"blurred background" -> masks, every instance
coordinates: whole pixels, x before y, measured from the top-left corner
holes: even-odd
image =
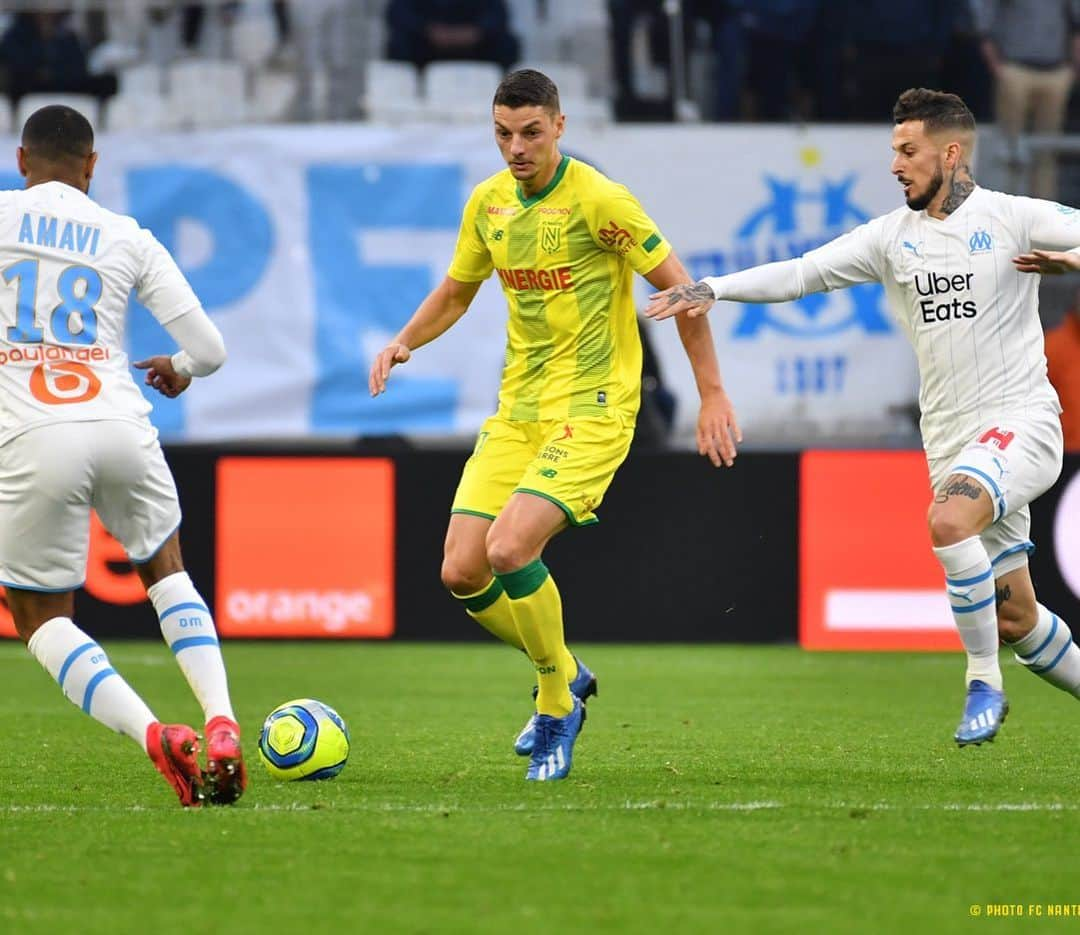
[[[489,126],[492,93],[508,68],[535,66],[557,81],[568,120],[563,149],[630,187],[697,277],[796,256],[902,203],[889,169],[891,108],[901,90],[922,85],[961,94],[980,123],[974,175],[986,187],[1080,204],[1080,0],[416,0],[251,0],[196,3],[129,0],[6,3],[0,5],[0,134],[10,134],[11,161],[0,164],[0,187],[19,187],[12,151],[27,114],[58,99],[81,109],[95,125],[101,159],[92,194],[109,208],[136,216],[172,251],[225,336],[231,358],[219,375],[175,402],[153,397],[154,415],[187,499],[188,524],[211,543],[202,574],[216,581],[223,634],[292,633],[260,603],[256,585],[223,585],[231,512],[242,529],[267,504],[244,494],[259,489],[282,512],[280,480],[233,480],[228,504],[218,497],[236,456],[268,465],[274,457],[382,459],[393,467],[385,521],[372,532],[372,502],[355,521],[388,568],[365,585],[369,610],[311,610],[331,636],[381,602],[381,629],[356,625],[358,635],[459,635],[424,626],[448,611],[437,578],[440,537],[458,469],[483,418],[494,410],[504,350],[505,307],[497,283],[486,283],[466,318],[396,373],[388,395],[373,402],[365,391],[369,362],[444,274],[470,187],[502,167]],[[693,454],[697,396],[673,324],[642,323],[646,360],[636,452],[617,480],[602,518],[617,517],[612,535],[667,542],[673,554],[724,529],[732,542],[664,571],[697,596],[684,611],[629,592],[625,609],[598,608],[591,635],[613,637],[604,616],[678,617],[675,638],[790,639],[816,625],[825,640],[906,631],[899,644],[953,645],[952,626],[921,525],[927,486],[919,448],[915,361],[876,284],[778,306],[718,305],[711,318],[724,377],[745,431],[745,458],[731,475],[708,471]],[[884,452],[910,489],[910,502],[885,489],[890,506],[874,528],[907,522],[912,568],[891,582],[836,578],[857,546],[860,515],[843,513],[844,484],[863,478]],[[1068,446],[1080,449],[1080,328],[1076,279],[1045,279],[1040,300],[1053,379],[1064,399]],[[163,351],[169,338],[137,305],[128,330],[132,358]],[[290,530],[275,549],[320,539],[341,498],[322,505],[296,497],[314,525]],[[761,563],[791,568],[787,578],[751,613],[749,592]],[[421,559],[423,584],[403,586],[393,568]],[[351,557],[319,594],[346,593]],[[720,593],[698,584],[722,565],[732,574]],[[1063,588],[1080,574],[1059,562],[1048,571]],[[924,604],[897,611],[897,596],[918,593]],[[309,560],[295,588],[319,579]],[[102,575],[125,575],[103,559]]]

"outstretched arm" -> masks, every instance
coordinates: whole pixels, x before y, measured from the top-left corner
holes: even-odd
[[[697,441],[699,453],[708,457],[715,466],[732,466],[736,455],[736,442],[742,443],[742,435],[737,423],[734,408],[723,387],[710,327],[707,318],[680,316],[677,320],[679,335],[693,371],[701,402],[697,426]],[[656,289],[665,290],[694,287],[691,278],[673,251],[666,259],[645,276]]]
[[[385,391],[390,372],[393,366],[407,362],[412,351],[434,340],[456,323],[465,312],[479,289],[481,282],[462,282],[447,276],[422,302],[410,320],[399,333],[375,358],[369,374],[369,392],[374,397]]]
[[[646,316],[659,320],[679,315],[695,318],[705,315],[717,300],[726,300],[755,303],[792,301],[812,292],[825,290],[826,286],[815,266],[801,258],[754,267],[724,276],[705,278],[698,283],[681,284],[650,296],[652,301],[645,311]]]
[[[842,288],[859,283],[880,280],[884,262],[881,246],[881,227],[878,219],[862,225],[799,258],[761,265],[720,277],[708,277],[695,284],[677,286],[655,294],[645,314],[658,320],[682,314],[692,318],[706,314],[716,299],[752,303],[789,302],[813,293]]]

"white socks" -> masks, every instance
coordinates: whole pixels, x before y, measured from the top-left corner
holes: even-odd
[[[56,617],[45,622],[31,637],[28,643],[28,649],[59,684],[66,697],[96,720],[115,731],[130,737],[145,750],[147,728],[157,719],[143,701],[111,666],[103,649],[67,617]]]
[[[206,721],[216,716],[223,716],[235,721],[228,690],[226,673],[212,616],[186,572],[178,572],[159,581],[148,589],[148,594],[159,617],[162,634],[173,653],[186,679],[203,709]]]
[[[28,646],[31,653],[60,685],[63,693],[86,713],[106,726],[135,740],[145,750],[147,728],[158,720],[145,703],[111,666],[104,649],[66,617],[55,617],[43,624],[30,638]],[[212,617],[187,574],[181,572],[167,577],[150,588],[148,593],[160,618],[162,633],[203,710],[207,721],[218,715],[235,720],[229,697],[225,671]]]
[[[999,640],[995,598],[995,585],[992,567],[986,549],[977,535],[952,545],[934,548],[934,552],[945,571],[947,590],[955,621],[968,658],[965,684],[978,679],[998,690],[1002,690],[1002,677],[998,660]]]
[[[1038,605],[1038,620],[1032,631],[1018,641],[1008,644],[1014,651],[1019,662],[1051,684],[1075,696],[1080,697],[1080,648],[1073,642],[1071,631],[1065,622],[1042,605]]]

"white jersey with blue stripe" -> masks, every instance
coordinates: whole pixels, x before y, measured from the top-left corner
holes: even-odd
[[[33,427],[48,423],[118,419],[146,425],[151,407],[132,377],[124,347],[125,319],[132,290],[163,325],[202,306],[167,250],[132,218],[108,211],[74,187],[54,180],[22,190],[0,192],[0,445]]]
[[[981,425],[1002,415],[1033,416],[1048,409],[1061,412],[1057,396],[1047,377],[1042,328],[1038,311],[1038,275],[1016,271],[1011,258],[1034,249],[1065,250],[1080,246],[1080,211],[1051,202],[976,188],[960,207],[943,220],[902,206],[803,256],[829,290],[869,281],[882,282],[893,315],[909,337],[917,355],[920,374],[921,433],[929,458],[952,455],[970,442]]]

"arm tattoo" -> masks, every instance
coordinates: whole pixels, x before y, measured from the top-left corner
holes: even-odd
[[[996,607],[1000,607],[1004,602],[1010,599],[1012,595],[1011,588],[1008,584],[1002,588],[995,591]]]
[[[954,480],[950,481],[935,497],[935,502],[944,503],[950,496],[965,496],[973,500],[977,500],[981,494],[982,488],[976,483],[958,475]]]
[[[942,212],[947,215],[951,214],[964,202],[974,189],[975,184],[971,176],[969,168],[965,163],[961,163],[956,169],[950,182],[950,188],[942,205]]]
[[[692,304],[711,303],[716,301],[712,288],[707,283],[701,282],[690,284],[684,284],[673,287],[668,297],[669,306],[684,300]]]

